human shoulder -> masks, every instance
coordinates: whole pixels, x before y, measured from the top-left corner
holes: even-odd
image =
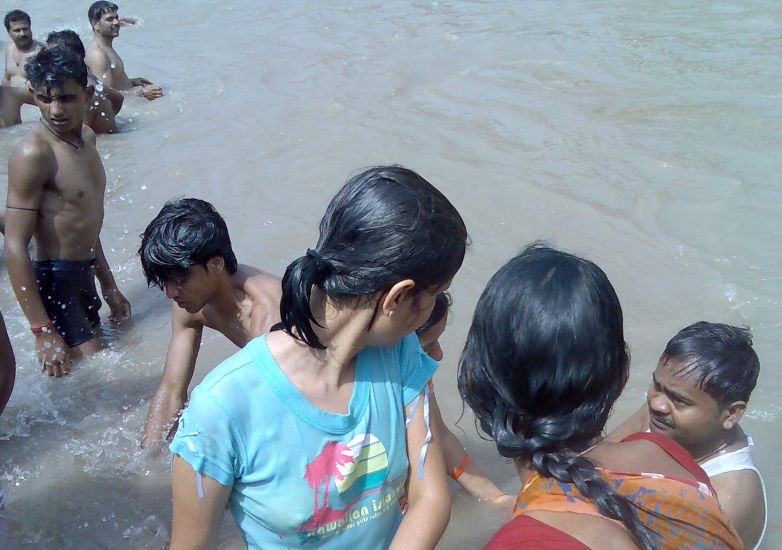
[[[679,477],[694,480],[693,474],[656,443],[647,439],[640,439],[631,441],[613,442],[603,441],[586,454],[596,465],[609,470],[629,472],[644,472]]]
[[[101,46],[91,41],[86,48],[85,58],[85,62],[96,76],[99,69],[104,69],[110,67],[110,59],[108,54]]]
[[[253,302],[276,302],[278,305],[281,295],[281,279],[269,273],[245,264],[240,264],[234,276],[246,294],[250,297]]]
[[[18,170],[31,171],[35,173],[45,173],[49,174],[55,167],[56,162],[54,153],[50,143],[42,133],[37,125],[31,129],[23,138],[14,150],[9,161],[9,176],[12,171]]]
[[[196,390],[217,397],[222,397],[227,400],[233,402],[237,399],[241,399],[247,392],[248,387],[261,383],[263,379],[256,363],[256,356],[253,349],[248,349],[254,341],[226,359],[207,374],[194,391],[194,396]]]

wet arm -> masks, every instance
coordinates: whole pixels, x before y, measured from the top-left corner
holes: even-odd
[[[0,413],[1,415],[9,399],[13,389],[15,379],[16,367],[14,353],[6,329],[2,314],[0,314]]]
[[[100,238],[98,237],[95,248],[95,258],[96,276],[101,286],[102,291],[105,295],[108,291],[114,291],[118,290],[116,282],[112,273],[104,252]]]
[[[438,424],[440,433],[443,434],[442,441],[446,472],[451,475],[459,468],[464,468],[457,480],[459,484],[473,496],[481,500],[492,501],[507,495],[492,482],[471,459],[465,464],[466,451],[459,440],[445,425],[438,410],[436,414],[432,414],[432,421]]]
[[[173,513],[170,550],[198,550],[216,547],[216,539],[223,514],[232,490],[231,486],[223,485],[206,475],[197,474],[187,462],[178,455],[173,458],[172,479]],[[196,482],[196,475],[201,477],[203,489],[203,498],[199,498],[199,492]]]
[[[172,338],[169,346],[162,378],[150,407],[142,438],[141,445],[144,448],[155,442],[160,442],[174,432],[176,427],[176,418],[187,400],[187,390],[193,375],[202,336],[203,326],[190,321],[190,315],[173,303],[172,322]]]
[[[648,406],[645,402],[635,413],[609,433],[605,440],[611,442],[620,442],[626,437],[635,433],[644,432],[649,428],[649,417]]]
[[[420,453],[427,431],[424,419],[424,404],[420,402],[407,429],[407,449],[410,468],[408,483],[408,509],[391,545],[391,550],[428,549],[434,548],[446,528],[450,515],[450,496],[448,492],[446,473],[442,447],[441,422],[430,421],[432,438],[426,453],[422,480],[418,478],[418,473]],[[429,392],[430,418],[440,417],[434,393]]]
[[[20,305],[31,326],[37,327],[46,325],[50,322],[39,293],[36,277],[28,251],[28,245],[34,233],[44,186],[51,177],[53,163],[51,153],[47,146],[23,142],[13,153],[9,162],[8,191],[6,203],[5,234],[5,246],[4,255],[10,281]]]

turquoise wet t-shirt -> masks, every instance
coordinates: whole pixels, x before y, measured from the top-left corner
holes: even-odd
[[[170,448],[189,463],[193,469],[233,488],[229,506],[249,548],[388,548],[401,520],[398,499],[403,490],[408,468],[403,407],[417,398],[438,365],[421,350],[416,334],[407,335],[393,348],[366,348],[356,356],[354,385],[347,414],[329,413],[312,405],[283,374],[268,349],[265,336],[259,337],[210,372],[193,392]]]

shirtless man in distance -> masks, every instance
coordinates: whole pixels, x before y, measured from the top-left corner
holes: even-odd
[[[27,62],[26,73],[42,116],[40,122],[32,127],[13,152],[9,161],[6,209],[5,260],[12,287],[34,335],[36,351],[45,371],[51,376],[61,376],[69,372],[72,357],[79,354],[93,354],[101,348],[95,333],[100,321],[98,313],[101,303],[96,291],[95,276],[99,281],[113,321],[121,322],[130,317],[130,305],[118,289],[104,254],[99,235],[104,215],[105,172],[95,145],[95,133],[82,123],[94,91],[87,83],[87,71],[83,60],[71,51],[63,48],[45,48]],[[36,239],[38,261],[32,262],[27,251],[32,236]]]
[[[101,0],[92,4],[88,11],[88,17],[93,30],[93,38],[87,48],[85,60],[91,71],[103,84],[129,95],[139,96],[151,100],[157,99],[163,95],[161,87],[144,78],[139,77],[130,79],[126,74],[123,61],[113,48],[113,41],[119,34],[121,23],[117,12],[119,6],[105,0]]]
[[[119,111],[124,101],[124,96],[118,91],[103,85],[88,69],[88,83],[96,89],[89,107],[84,123],[97,133],[113,133],[117,131],[116,120],[116,115]],[[50,33],[47,38],[47,47],[64,47],[72,50],[83,59],[85,55],[85,50],[79,35],[73,30],[63,30]]]
[[[204,327],[209,327],[223,334],[238,347],[243,347],[252,339],[267,332],[278,321],[281,296],[281,282],[279,278],[245,265],[239,265],[233,252],[226,224],[210,203],[193,198],[169,201],[144,231],[139,252],[143,270],[149,284],[160,287],[172,301],[172,336],[166,359],[162,380],[151,404],[141,443],[145,447],[171,437],[176,429],[177,417],[187,401],[187,390],[193,375]]]
[[[33,39],[31,31],[31,21],[28,14],[20,10],[12,10],[5,15],[4,23],[12,42],[5,48],[5,70],[2,81],[3,85],[25,88],[27,87],[27,79],[24,68],[28,58],[42,49],[43,45]]]
[[[653,381],[647,392],[647,403],[608,436],[608,441],[620,441],[630,434],[649,430],[672,438],[691,454],[710,478],[721,505],[748,549],[756,548],[764,533],[767,513],[764,484],[751,456],[752,441],[739,425],[758,377],[760,366],[758,358],[753,348],[750,330],[723,324],[699,322],[680,330],[668,343],[653,374]]]

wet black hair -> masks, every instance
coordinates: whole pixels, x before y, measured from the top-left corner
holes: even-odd
[[[311,309],[310,296],[313,286],[321,289],[329,299],[336,301],[365,298],[404,279],[411,279],[415,282],[414,293],[436,290],[450,280],[462,265],[467,241],[467,232],[461,216],[443,194],[417,173],[404,167],[392,165],[370,168],[349,179],[330,202],[319,226],[320,235],[315,250],[310,250],[289,265],[283,277],[281,311],[282,327],[290,334],[313,348],[324,349],[311,324],[316,323]]]
[[[434,307],[430,316],[424,324],[416,330],[417,335],[422,335],[442,320],[446,315],[452,303],[452,297],[447,291],[439,294],[436,299]]]
[[[21,10],[16,9],[10,11],[5,15],[4,20],[4,24],[7,31],[10,31],[10,27],[11,23],[19,21],[26,21],[31,26],[31,20],[29,15],[25,12]]]
[[[25,70],[30,84],[34,89],[45,85],[47,90],[50,93],[53,86],[63,86],[66,80],[73,80],[83,88],[87,88],[87,68],[83,58],[69,48],[55,47],[41,49],[38,53],[31,57],[25,65]]]
[[[46,39],[47,46],[52,47],[57,46],[67,48],[72,50],[79,54],[83,59],[85,56],[85,49],[82,41],[77,33],[72,30],[51,31]]]
[[[640,522],[631,504],[601,478],[590,460],[576,454],[587,449],[602,432],[614,403],[622,391],[628,373],[629,353],[623,335],[623,317],[620,302],[604,272],[592,262],[536,243],[530,246],[500,269],[491,279],[479,299],[459,365],[458,385],[461,396],[474,412],[482,430],[494,439],[499,452],[502,456],[527,462],[542,476],[574,484],[582,494],[593,501],[602,515],[622,522],[640,547],[653,549],[653,533]]]
[[[696,377],[700,388],[708,394],[719,404],[721,408],[737,401],[749,401],[750,396],[756,385],[760,368],[759,359],[752,346],[752,335],[749,327],[739,327],[723,324],[700,321],[681,330],[669,341],[660,359],[661,364],[673,359],[687,362],[679,373]]]
[[[88,18],[90,22],[99,21],[104,14],[118,11],[118,6],[114,3],[103,0],[100,0],[93,3],[88,9]]]
[[[185,275],[195,266],[199,265],[205,268],[209,260],[218,256],[223,258],[228,273],[233,274],[237,272],[238,266],[225,221],[210,203],[196,198],[183,198],[168,201],[141,235],[141,245],[138,252],[140,256],[143,271],[149,286],[155,285],[164,290],[166,282],[174,278]]]

